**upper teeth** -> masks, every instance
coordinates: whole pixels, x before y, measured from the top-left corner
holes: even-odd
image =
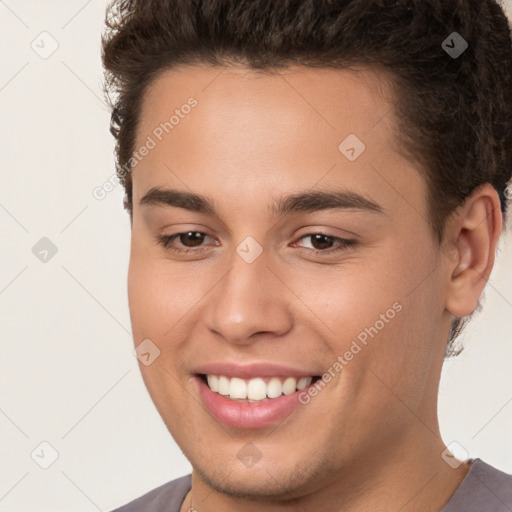
[[[303,377],[299,379],[292,377],[288,377],[282,381],[277,377],[270,378],[267,383],[263,378],[255,378],[248,380],[234,377],[230,378],[225,376],[207,375],[207,382],[211,390],[225,396],[229,396],[232,399],[264,400],[266,398],[275,398],[281,396],[282,394],[289,395],[310,385],[312,381],[312,377]]]

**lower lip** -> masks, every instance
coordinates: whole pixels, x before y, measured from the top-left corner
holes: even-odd
[[[230,399],[211,390],[201,377],[197,376],[195,378],[198,383],[199,389],[199,393],[203,403],[214,418],[224,424],[234,427],[246,429],[255,429],[269,426],[284,419],[297,407],[301,405],[297,396],[307,390],[309,386],[301,390],[288,395],[282,395],[279,397],[258,402],[235,401]]]

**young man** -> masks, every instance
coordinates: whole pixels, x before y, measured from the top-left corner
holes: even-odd
[[[506,213],[506,188],[512,169],[512,41],[507,19],[498,4],[491,0],[399,1],[341,0],[274,2],[262,0],[139,0],[112,3],[102,44],[107,94],[115,97],[111,131],[117,139],[118,174],[126,190],[125,205],[130,214],[132,237],[128,290],[134,340],[144,381],[161,417],[193,468],[192,474],[166,484],[123,507],[118,512],[386,511],[503,512],[512,509],[512,477],[479,459],[457,460],[442,440],[437,419],[437,394],[442,364],[463,324],[475,309],[492,268]]]

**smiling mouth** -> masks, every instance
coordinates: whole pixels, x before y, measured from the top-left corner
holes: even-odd
[[[321,376],[313,376],[297,378],[293,377],[259,377],[248,379],[244,379],[236,377],[230,377],[222,375],[199,374],[198,375],[209,388],[212,391],[234,401],[259,402],[271,400],[279,397],[283,395],[290,395],[305,388],[319,380]]]

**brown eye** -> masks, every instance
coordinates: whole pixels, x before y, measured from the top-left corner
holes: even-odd
[[[199,252],[194,250],[194,248],[201,248],[205,237],[210,236],[205,233],[197,231],[190,231],[186,232],[182,232],[169,235],[157,236],[157,242],[167,249],[178,253]],[[178,246],[172,244],[174,242],[178,242]]]
[[[177,237],[182,244],[186,247],[195,247],[200,245],[204,238],[204,233],[191,231],[184,233],[178,234]],[[189,244],[190,240],[192,242],[190,246]]]
[[[353,239],[346,239],[329,235],[322,233],[310,233],[301,237],[300,240],[307,239],[311,239],[311,251],[315,253],[315,254],[330,253],[343,250],[347,250],[355,245],[357,241]],[[337,245],[333,246],[336,241]]]
[[[320,234],[316,234],[314,235],[308,235],[311,236],[312,244],[315,249],[318,249],[323,250],[331,248],[332,243],[335,237],[331,237],[327,235]]]

